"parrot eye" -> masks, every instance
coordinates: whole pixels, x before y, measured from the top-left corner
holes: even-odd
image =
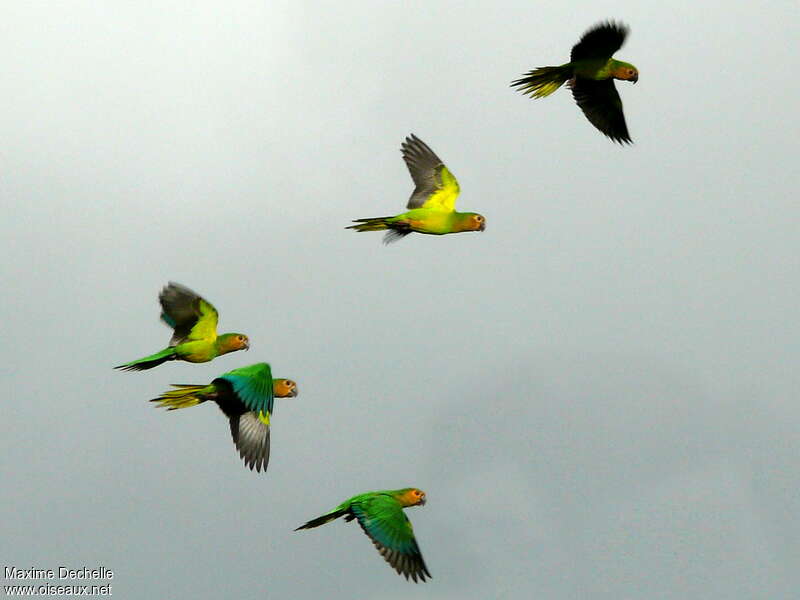
[[[628,75],[633,75],[634,73],[634,71],[632,70],[628,70]]]
[[[287,387],[292,388],[296,387],[295,386],[295,384],[293,381],[289,380],[287,380],[286,383]]]

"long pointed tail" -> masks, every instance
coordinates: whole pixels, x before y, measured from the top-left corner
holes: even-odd
[[[350,226],[345,229],[352,229],[360,232],[388,230],[383,239],[383,244],[389,244],[401,239],[412,232],[410,225],[406,221],[400,220],[395,220],[395,217],[380,217],[378,218],[370,218],[354,220],[355,225]]]
[[[314,528],[327,523],[349,513],[347,508],[337,508],[330,512],[309,521],[303,525],[295,529],[295,531],[306,529]]]
[[[158,402],[158,406],[170,410],[174,410],[194,406],[209,399],[208,394],[213,393],[214,389],[213,385],[184,385],[172,384],[176,389],[170,390],[163,393],[157,398],[152,399],[151,402]]]
[[[529,72],[523,77],[512,82],[510,86],[519,88],[519,91],[534,98],[539,98],[547,96],[554,92],[572,77],[572,69],[569,63],[564,65],[558,66],[540,67]]]
[[[116,369],[127,371],[140,371],[150,369],[170,360],[175,360],[176,358],[175,352],[173,347],[169,347],[155,354],[139,359],[114,367]]]
[[[352,229],[360,232],[369,231],[377,231],[389,229],[390,225],[388,220],[392,217],[381,217],[377,218],[371,218],[357,219],[352,222],[357,224],[346,227],[346,229]]]

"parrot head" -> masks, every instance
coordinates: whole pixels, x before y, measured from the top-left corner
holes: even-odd
[[[247,335],[236,333],[228,333],[218,337],[218,345],[222,354],[235,351],[242,350],[249,350],[249,339]]]
[[[634,66],[632,64],[620,61],[616,61],[616,64],[612,72],[612,74],[615,79],[632,81],[635,84],[638,80],[638,75],[639,77],[638,69]]]
[[[470,213],[462,213],[459,221],[456,226],[456,231],[485,231],[486,221],[484,216],[477,213]]]
[[[273,379],[273,392],[274,396],[279,398],[296,397],[298,394],[297,384],[293,381],[288,379]]]
[[[400,503],[405,507],[423,505],[426,503],[426,496],[425,492],[417,488],[407,488],[400,491],[397,498]]]

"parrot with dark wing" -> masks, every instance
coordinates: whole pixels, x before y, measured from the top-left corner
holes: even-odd
[[[403,143],[401,149],[402,155],[414,182],[415,188],[407,204],[408,211],[397,216],[358,219],[354,220],[355,225],[346,227],[360,232],[387,230],[384,240],[385,244],[401,239],[413,232],[438,235],[470,231],[483,231],[485,227],[485,219],[482,215],[471,212],[462,213],[455,211],[455,203],[460,191],[458,181],[433,151],[421,140],[412,133]]]
[[[403,511],[404,508],[426,504],[426,493],[416,488],[402,488],[404,489],[369,492],[357,495],[343,502],[331,511],[300,526],[295,531],[317,527],[343,516],[347,522],[357,520],[362,529],[371,540],[380,554],[398,573],[415,582],[424,581],[431,575],[426,566],[415,537],[411,523]]]
[[[160,293],[159,298],[162,308],[161,319],[175,330],[168,347],[156,353],[115,367],[117,369],[129,371],[140,371],[155,367],[167,361],[178,360],[196,363],[208,362],[221,355],[243,349],[249,349],[249,340],[246,335],[239,333],[229,333],[217,335],[218,312],[213,305],[188,288],[171,281]]]
[[[615,142],[632,143],[626,124],[621,100],[614,83],[615,79],[637,83],[640,73],[632,64],[614,59],[612,55],[622,46],[628,33],[628,28],[621,24],[606,22],[597,25],[585,33],[578,43],[572,48],[570,62],[559,66],[540,67],[529,72],[523,77],[512,82],[511,86],[536,99],[550,95],[565,83],[571,88],[574,99],[589,121],[601,132]]]
[[[217,377],[209,385],[173,384],[176,389],[167,391],[151,401],[170,410],[190,407],[210,400],[214,401],[229,419],[233,441],[246,465],[252,470],[266,472],[270,453],[270,420],[273,410],[274,398],[297,397],[298,391],[296,383],[288,379],[272,379],[270,364],[259,363],[232,370]]]

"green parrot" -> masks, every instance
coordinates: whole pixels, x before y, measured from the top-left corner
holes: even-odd
[[[598,130],[615,142],[632,143],[626,124],[621,100],[614,84],[614,79],[638,82],[638,69],[629,63],[616,60],[611,56],[623,45],[629,29],[621,24],[606,22],[597,25],[585,33],[581,39],[572,49],[570,62],[559,66],[540,67],[529,72],[523,77],[512,82],[511,87],[517,87],[524,94],[539,98],[550,95],[565,82],[572,90],[573,97],[588,119]]]
[[[160,406],[172,410],[193,406],[212,399],[229,419],[233,441],[246,465],[252,470],[259,472],[267,469],[270,451],[270,418],[273,411],[274,398],[296,397],[298,392],[296,383],[288,379],[272,379],[270,364],[257,363],[252,365],[232,370],[217,377],[209,385],[173,384],[176,389],[167,391],[150,402],[158,402]]]
[[[388,217],[357,219],[353,221],[356,225],[346,227],[360,232],[388,230],[383,240],[385,244],[396,241],[413,232],[437,235],[470,231],[483,231],[485,227],[485,219],[482,215],[470,212],[460,213],[455,210],[455,203],[461,189],[455,177],[430,148],[421,140],[412,134],[402,144],[401,149],[402,155],[414,182],[415,188],[407,204],[408,212],[394,216]]]
[[[171,360],[180,360],[195,363],[207,362],[223,354],[243,349],[249,349],[249,340],[246,335],[239,333],[228,333],[217,336],[218,311],[210,303],[191,290],[177,283],[171,282],[160,292],[159,298],[162,308],[161,319],[175,330],[168,347],[154,354],[120,365],[114,368],[129,371],[139,371],[149,369]]]
[[[425,492],[415,488],[402,488],[404,489],[369,492],[357,495],[343,502],[333,510],[298,527],[295,531],[317,527],[343,516],[347,522],[357,519],[360,526],[387,562],[400,574],[409,579],[425,581],[426,577],[432,577],[427,568],[416,540],[411,523],[402,509],[411,506],[424,505],[426,501]]]

